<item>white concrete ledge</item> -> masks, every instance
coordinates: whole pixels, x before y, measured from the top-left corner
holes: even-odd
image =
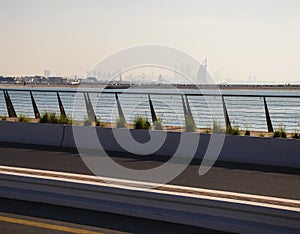
[[[48,172],[47,176],[43,175],[38,175],[39,171],[32,170],[35,175],[28,175],[27,171],[11,172],[0,172],[0,196],[7,198],[38,202],[107,212],[158,220],[191,225],[224,231],[244,233],[299,233],[300,229],[300,207],[289,208],[284,206],[273,206],[269,204],[250,202],[211,196],[203,196],[189,193],[179,192],[173,192],[147,188],[127,186],[123,179],[121,186],[115,178],[117,184],[100,182],[89,182],[72,179],[72,174],[66,173],[61,173],[70,179],[63,179],[58,177],[58,171],[51,176],[52,172]],[[134,184],[136,182],[126,181],[130,184]],[[213,192],[218,195],[218,190]],[[181,186],[175,186],[177,190]],[[294,201],[295,205],[300,202]]]

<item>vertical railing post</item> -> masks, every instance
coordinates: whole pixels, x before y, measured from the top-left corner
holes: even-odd
[[[60,112],[61,117],[66,117],[66,115],[65,110],[60,97],[59,92],[56,92],[57,94],[58,101]]]
[[[226,129],[230,129],[228,130],[232,129],[231,123],[230,120],[226,106],[225,101],[223,96],[222,95],[222,99],[223,109],[224,115],[226,127]]]
[[[33,108],[35,118],[38,119],[40,118],[40,114],[37,106],[33,96],[32,91],[30,91],[30,95]]]
[[[182,99],[183,108],[185,119],[186,120],[188,113],[185,103],[183,96],[184,95],[181,95]]]
[[[195,126],[195,123],[192,113],[189,103],[187,95],[185,95],[187,110],[187,112],[193,123]]]
[[[149,104],[151,113],[152,121],[153,123],[157,121],[157,117],[155,112],[153,104],[149,94],[148,93]]]
[[[92,104],[88,93],[84,93],[84,95],[86,107],[87,112],[89,121],[93,122],[97,122],[97,119],[95,114],[94,109]]]
[[[13,105],[7,90],[3,90],[5,100],[8,114],[9,117],[12,117],[17,118],[17,114],[16,113]]]
[[[119,94],[115,93],[115,96],[117,104],[119,119],[119,121],[125,124],[125,125],[127,124],[126,121],[121,105],[119,100],[118,95]]]
[[[195,123],[193,119],[192,113],[189,111],[191,111],[188,103],[188,101],[186,98],[187,104],[185,104],[185,101],[183,95],[181,95],[182,99],[183,108],[184,112],[185,122],[185,130],[188,131],[194,131],[196,127]],[[188,108],[187,106],[188,104]]]
[[[266,99],[267,98],[263,97],[265,112],[267,125],[268,131],[269,132],[274,132],[270,116],[267,104]]]

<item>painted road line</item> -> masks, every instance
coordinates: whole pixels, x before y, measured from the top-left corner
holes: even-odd
[[[79,234],[102,234],[99,232],[94,232],[82,229],[73,228],[64,226],[56,225],[45,223],[40,222],[32,221],[21,219],[13,218],[2,216],[0,216],[0,221],[9,223],[20,224],[20,225],[36,227],[41,228],[53,230]]]

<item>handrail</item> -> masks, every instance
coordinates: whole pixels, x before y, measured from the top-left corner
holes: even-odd
[[[97,91],[98,90],[78,89],[74,90],[54,89],[23,89],[5,88],[0,88],[0,91],[4,91],[23,92],[50,92],[57,93],[55,92],[70,93],[95,93],[100,94],[98,93],[113,94],[130,94],[137,95],[135,94],[152,95],[163,95],[168,96],[172,95],[201,96],[232,97],[253,97],[264,98],[262,97],[271,98],[300,98],[300,95],[283,95],[261,94],[236,94],[214,93],[195,93],[173,92],[166,92],[162,93],[156,92],[144,92],[146,91],[141,92],[127,91],[127,89],[116,91],[114,90],[116,89],[104,89]],[[140,89],[135,89],[138,90],[142,90]]]
[[[28,92],[31,94],[31,98],[35,116],[38,116],[39,112],[35,104],[34,99],[32,95],[33,92],[40,93],[56,93],[57,95],[61,115],[65,115],[64,108],[62,103],[60,99],[59,93],[80,93],[84,94],[87,112],[88,112],[88,117],[90,121],[97,121],[92,104],[89,98],[89,93],[100,94],[100,93],[114,95],[116,99],[118,106],[119,118],[124,120],[126,122],[122,109],[121,105],[117,97],[122,94],[137,95],[147,95],[150,101],[150,95],[169,96],[181,96],[182,98],[183,109],[185,110],[185,105],[189,108],[189,103],[187,97],[197,96],[210,97],[220,97],[222,102],[225,122],[227,128],[231,129],[231,122],[228,113],[224,97],[260,98],[263,102],[266,122],[268,132],[274,132],[272,122],[270,115],[266,98],[300,98],[300,95],[285,95],[263,94],[226,94],[221,92],[217,93],[212,89],[212,93],[203,93],[199,90],[191,90],[192,92],[184,91],[180,92],[177,88],[174,92],[167,90],[167,92],[152,91],[148,91],[142,90],[138,88],[134,91],[131,89],[124,89],[120,90],[112,89],[103,89],[99,90],[84,88],[86,89],[80,89],[74,88],[74,90],[66,90],[62,88],[49,89],[21,88],[18,89],[14,88],[0,88],[0,89],[4,94],[7,110],[9,117],[17,117],[12,103],[8,92]],[[185,123],[192,122],[191,124],[196,127],[193,116],[191,111],[189,110],[189,114],[184,115],[185,119]],[[151,112],[152,119],[156,119],[156,114],[152,104],[152,108],[149,101]],[[184,102],[183,96],[185,96],[185,100]]]

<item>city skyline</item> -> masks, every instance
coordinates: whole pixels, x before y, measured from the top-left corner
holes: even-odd
[[[47,1],[41,2],[33,0],[22,2],[15,1],[1,1],[0,18],[0,30],[2,35],[0,47],[3,56],[0,65],[0,75],[9,76],[15,76],[43,74],[44,70],[49,70],[54,74],[68,77],[77,75],[83,77],[95,64],[108,55],[124,48],[145,44],[160,44],[170,46],[186,52],[201,62],[208,56],[209,62],[209,72],[213,75],[218,74],[224,80],[228,79],[241,81],[258,80],[271,82],[286,83],[300,80],[299,63],[298,57],[300,50],[299,44],[300,36],[299,28],[300,18],[298,11],[300,2],[295,0],[283,1],[232,1],[175,1],[153,2],[135,1],[126,2],[120,1],[83,1],[79,0],[71,1]]]

